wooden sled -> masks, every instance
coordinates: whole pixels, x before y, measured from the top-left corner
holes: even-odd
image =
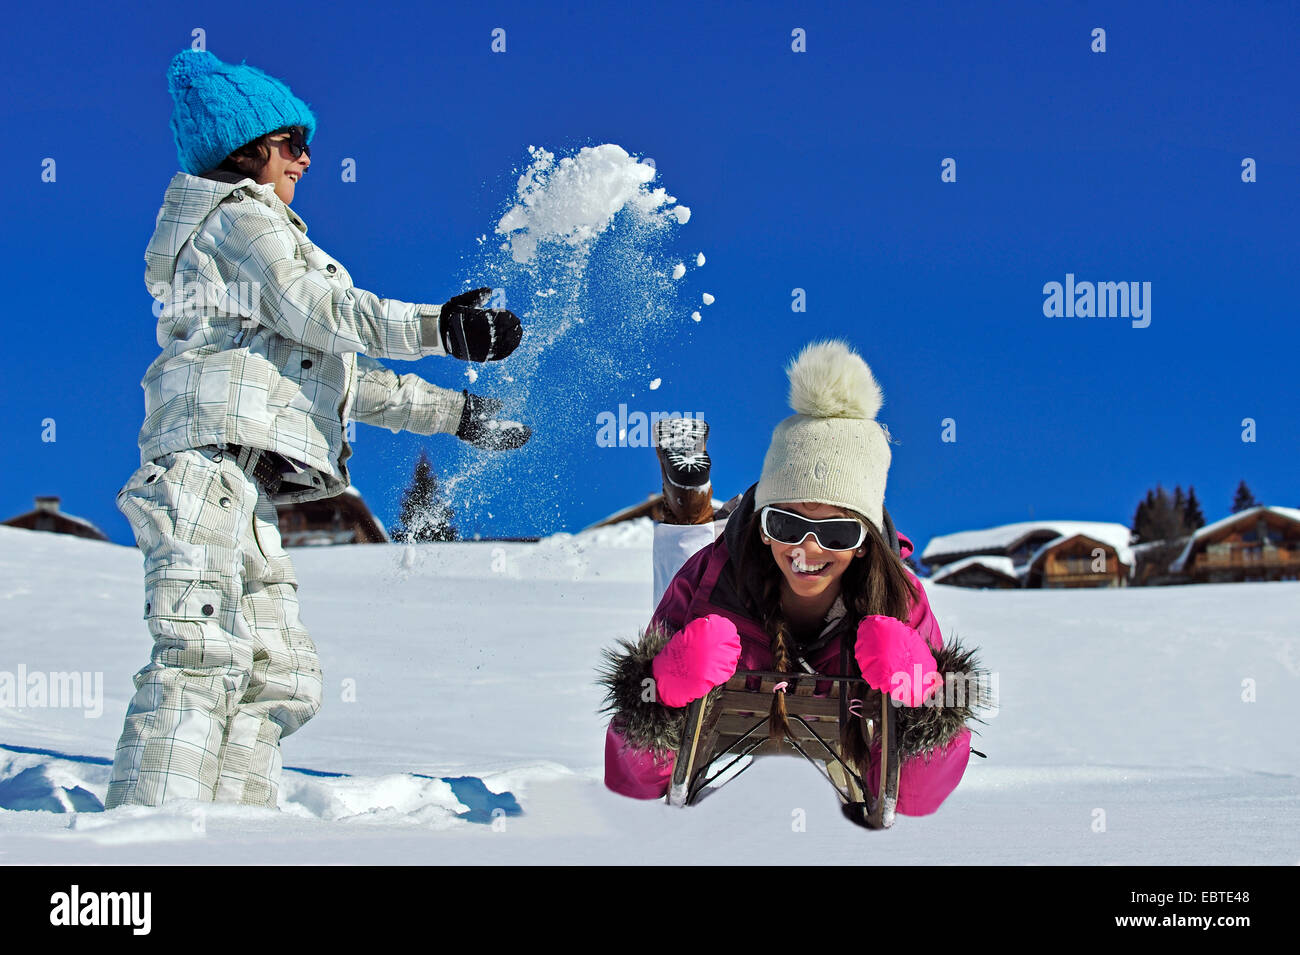
[[[691,806],[705,787],[719,778],[746,756],[802,755],[830,781],[841,801],[843,813],[854,823],[874,830],[892,827],[896,811],[900,767],[897,712],[888,695],[871,690],[860,678],[809,673],[782,673],[767,671],[738,671],[724,686],[710,694],[709,701],[695,700],[689,707],[682,745],[677,755],[667,799],[672,806]],[[849,720],[852,700],[859,700],[863,731],[869,746],[879,737],[882,745],[876,798],[872,800],[867,785],[855,768],[840,757],[840,726]],[[793,738],[771,739],[768,734],[769,714],[775,687],[786,682],[786,711]],[[815,697],[818,684],[829,694]],[[720,759],[727,761],[715,771],[708,772]],[[750,762],[735,773],[726,783],[748,768]]]

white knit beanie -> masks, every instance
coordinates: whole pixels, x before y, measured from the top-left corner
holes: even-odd
[[[807,344],[786,369],[790,382],[789,403],[796,413],[779,423],[774,431],[756,491],[755,510],[775,503],[814,502],[854,509],[869,519],[882,533],[882,513],[887,474],[891,459],[888,435],[875,418],[883,402],[882,392],[866,362],[843,341],[829,340]]]

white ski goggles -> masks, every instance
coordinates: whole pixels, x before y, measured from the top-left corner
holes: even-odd
[[[769,505],[762,509],[760,517],[762,531],[770,538],[782,544],[795,545],[802,543],[811,533],[821,548],[830,551],[850,551],[860,546],[866,538],[867,528],[859,521],[852,518],[832,518],[816,520]]]

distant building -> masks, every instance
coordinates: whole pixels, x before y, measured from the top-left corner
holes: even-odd
[[[1136,565],[1128,542],[1129,530],[1121,525],[1115,526],[1123,528],[1123,535],[1094,532],[1067,534],[1045,544],[1031,556],[1026,567],[1025,587],[1033,588],[1127,587]]]
[[[390,538],[382,525],[372,514],[361,495],[354,487],[350,487],[334,497],[277,506],[279,528],[283,546],[289,547],[388,542]]]
[[[1185,584],[1191,582],[1186,575],[1172,570],[1171,565],[1182,551],[1190,536],[1185,536],[1169,540],[1160,540],[1135,544],[1133,548],[1136,564],[1131,586],[1153,586]]]
[[[934,538],[927,545],[920,559],[932,569],[931,581],[967,587],[1007,589],[1014,587],[1043,588],[1121,587],[1129,585],[1135,563],[1129,528],[1117,523],[1072,521],[1031,521],[1005,525],[976,531],[966,531]]]
[[[956,560],[935,570],[929,580],[933,582],[979,589],[1012,589],[1022,586],[1011,557],[974,555]]]
[[[583,531],[647,517],[656,522],[662,522],[664,515],[664,504],[662,492],[648,496],[643,502],[616,512],[599,521],[588,526]],[[721,509],[727,502],[714,498],[711,503],[715,511]]]
[[[1300,579],[1300,509],[1274,506],[1259,506],[1247,509],[1199,529],[1188,539],[1181,552],[1170,566],[1170,571],[1181,574],[1191,582],[1277,581]]]
[[[102,541],[110,540],[97,526],[87,520],[59,511],[60,496],[35,496],[35,510],[0,522],[4,525],[34,530],[66,534]]]

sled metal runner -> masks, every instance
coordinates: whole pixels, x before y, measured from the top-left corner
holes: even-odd
[[[890,828],[894,820],[898,796],[899,768],[897,712],[888,695],[870,689],[857,677],[741,670],[705,700],[696,700],[688,708],[686,726],[667,797],[670,805],[691,806],[704,788],[724,775],[746,756],[800,755],[816,767],[835,789],[847,818],[870,829]],[[855,767],[840,757],[840,729],[854,715],[862,715],[862,731],[868,748],[879,738],[881,755],[876,799]],[[786,682],[786,709],[791,735],[778,740],[768,737],[769,711],[776,686]],[[731,782],[753,764],[751,760],[723,784]],[[709,768],[730,756],[726,764],[711,772]]]

